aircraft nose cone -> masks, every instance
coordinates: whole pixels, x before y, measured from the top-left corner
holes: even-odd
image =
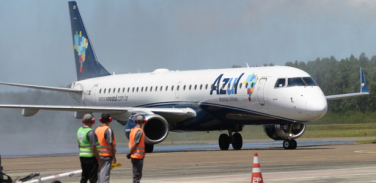
[[[327,102],[325,98],[310,98],[312,99],[308,99],[306,103],[306,109],[307,113],[311,118],[311,120],[315,120],[320,118],[324,116],[327,112]]]

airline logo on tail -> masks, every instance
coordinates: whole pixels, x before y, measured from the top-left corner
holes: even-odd
[[[76,34],[74,36],[74,49],[77,51],[79,59],[80,65],[80,72],[82,72],[83,63],[85,60],[85,56],[86,50],[88,47],[88,40],[83,36],[81,31],[80,30],[79,35],[77,31],[76,30]]]

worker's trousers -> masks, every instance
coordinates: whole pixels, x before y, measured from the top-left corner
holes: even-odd
[[[82,172],[81,183],[87,183],[88,179],[90,183],[96,183],[97,181],[98,166],[98,162],[96,158],[94,157],[80,157],[81,166],[82,168]]]
[[[109,183],[110,177],[110,172],[113,158],[111,157],[106,157],[100,156],[100,159],[102,163],[102,166],[99,172],[98,173],[98,183]]]
[[[142,175],[143,163],[143,159],[133,159],[132,157],[131,161],[133,166],[132,170],[133,172],[133,183],[139,183],[141,179]]]

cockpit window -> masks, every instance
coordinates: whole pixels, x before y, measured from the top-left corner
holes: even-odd
[[[308,77],[304,77],[302,78],[304,82],[305,82],[307,86],[318,86],[317,83],[312,79],[314,78]]]
[[[288,78],[288,85],[289,87],[294,86],[306,86],[302,79],[303,78],[297,77],[295,78]]]
[[[281,78],[279,79],[278,79],[275,85],[275,88],[280,87],[284,87],[286,83],[285,81],[287,80],[285,78]]]

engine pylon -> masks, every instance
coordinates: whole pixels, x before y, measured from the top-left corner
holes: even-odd
[[[254,153],[253,168],[252,172],[251,183],[263,183],[263,181],[260,165],[258,157],[258,153]]]

